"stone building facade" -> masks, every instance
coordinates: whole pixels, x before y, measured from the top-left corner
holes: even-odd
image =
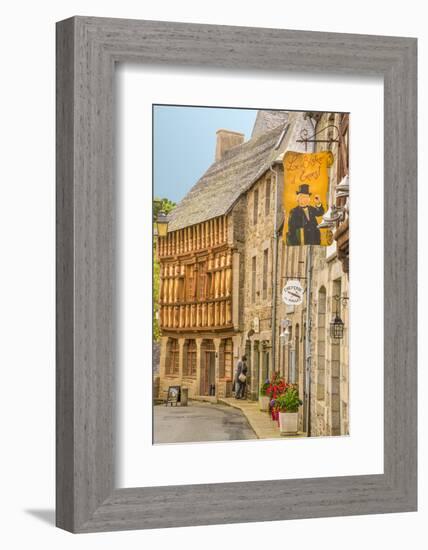
[[[306,298],[300,306],[286,306],[278,296],[278,311],[280,320],[290,322],[288,340],[284,343],[278,336],[276,353],[278,370],[287,380],[298,383],[300,395],[305,405],[299,410],[299,428],[311,435],[344,435],[349,433],[349,275],[348,262],[338,250],[337,241],[326,247],[313,246],[289,247],[283,242],[281,246],[280,277],[278,285],[283,286],[284,280],[296,278],[301,280],[306,292]],[[348,173],[348,117],[340,113],[325,113],[315,118],[313,132],[320,141],[307,144],[308,151],[332,150],[335,161],[329,169],[329,206],[339,204],[342,199],[336,199],[336,187]],[[331,338],[330,323],[337,313],[344,324],[343,339]],[[281,326],[277,325],[277,333],[281,334]],[[345,125],[346,131],[338,139]],[[349,255],[349,242],[346,249]],[[311,308],[307,312],[308,302]],[[350,224],[347,218],[344,223]]]
[[[247,209],[245,224],[245,260],[244,331],[242,335],[242,348],[245,352],[249,366],[249,396],[253,399],[258,399],[259,387],[273,372],[278,370],[275,355],[272,350],[276,348],[276,332],[275,327],[278,323],[278,305],[283,284],[279,273],[281,232],[284,217],[282,204],[283,176],[282,157],[287,150],[303,151],[303,145],[296,141],[303,130],[312,130],[312,125],[305,113],[291,112],[288,117],[281,143],[275,152],[271,165],[250,188],[246,193]],[[256,120],[255,129],[261,131],[263,127],[276,122],[270,113],[265,121],[262,116]]]

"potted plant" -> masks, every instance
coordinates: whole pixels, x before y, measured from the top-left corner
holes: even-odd
[[[276,420],[276,411],[273,410],[276,398],[283,393],[286,389],[287,385],[282,378],[281,378],[275,373],[274,373],[271,380],[266,389],[266,394],[269,398],[269,411],[271,414],[273,420]]]
[[[289,385],[286,389],[284,393],[277,397],[275,402],[275,406],[279,413],[279,418],[280,434],[296,434],[298,430],[298,408],[304,403],[300,400],[297,386],[293,385]]]
[[[259,393],[260,397],[259,401],[260,405],[260,410],[265,411],[271,413],[272,409],[271,403],[281,392],[284,388],[282,387],[283,381],[278,378],[276,373],[273,373],[271,381],[268,377],[260,388],[260,392]],[[280,386],[279,387],[278,382],[280,382]]]
[[[267,394],[267,390],[270,385],[270,384],[269,380],[267,380],[261,385],[259,393],[259,409],[262,411],[268,411],[269,409],[270,396]]]

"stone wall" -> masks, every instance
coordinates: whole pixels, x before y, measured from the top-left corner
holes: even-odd
[[[306,297],[300,306],[292,307],[282,303],[280,292],[278,294],[278,323],[282,319],[289,319],[291,323],[291,337],[285,345],[278,340],[276,354],[281,374],[288,378],[292,359],[296,358],[296,377],[301,398],[305,399],[306,371],[306,337],[310,337],[310,427],[311,435],[341,435],[349,433],[349,303],[342,301],[340,305],[340,315],[345,327],[343,340],[335,341],[330,336],[329,326],[336,309],[335,295],[349,296],[349,276],[343,272],[342,263],[338,260],[336,252],[336,242],[328,247],[312,247],[311,252],[312,258],[311,311],[309,329],[306,329]],[[307,276],[308,247],[288,247],[282,242],[280,246],[280,271],[277,285],[282,288],[287,278]],[[334,190],[337,182],[336,161],[331,168],[329,173],[330,191],[330,205],[334,198]],[[324,114],[318,122],[317,128],[324,128],[328,125],[337,123],[337,115]],[[299,428],[304,429],[304,409],[302,406],[299,412]],[[316,150],[325,150],[328,144],[317,144]],[[331,150],[337,157],[337,145],[332,143]],[[326,130],[319,138],[327,139],[329,130]],[[306,279],[301,279],[302,284],[306,288]]]
[[[256,399],[258,395],[258,389],[263,379],[267,377],[272,368],[271,338],[272,334],[272,282],[273,260],[273,243],[275,212],[275,198],[276,186],[275,175],[269,171],[257,181],[247,193],[247,210],[245,220],[246,237],[245,242],[245,278],[243,310],[244,322],[244,329],[242,347],[247,349],[250,353],[248,359],[250,376],[249,381],[249,388],[251,396]]]

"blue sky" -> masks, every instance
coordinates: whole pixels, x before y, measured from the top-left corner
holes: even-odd
[[[153,109],[154,169],[154,198],[168,198],[176,202],[182,199],[187,192],[214,161],[217,129],[223,128],[244,133],[246,141],[250,137],[257,111],[248,109],[235,109],[198,107],[164,106],[156,105]]]

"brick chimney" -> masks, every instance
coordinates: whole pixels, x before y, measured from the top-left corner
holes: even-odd
[[[234,147],[243,143],[245,138],[244,134],[242,133],[224,129],[219,129],[216,133],[217,139],[216,143],[216,147],[215,160],[218,161],[223,157],[225,152]]]

